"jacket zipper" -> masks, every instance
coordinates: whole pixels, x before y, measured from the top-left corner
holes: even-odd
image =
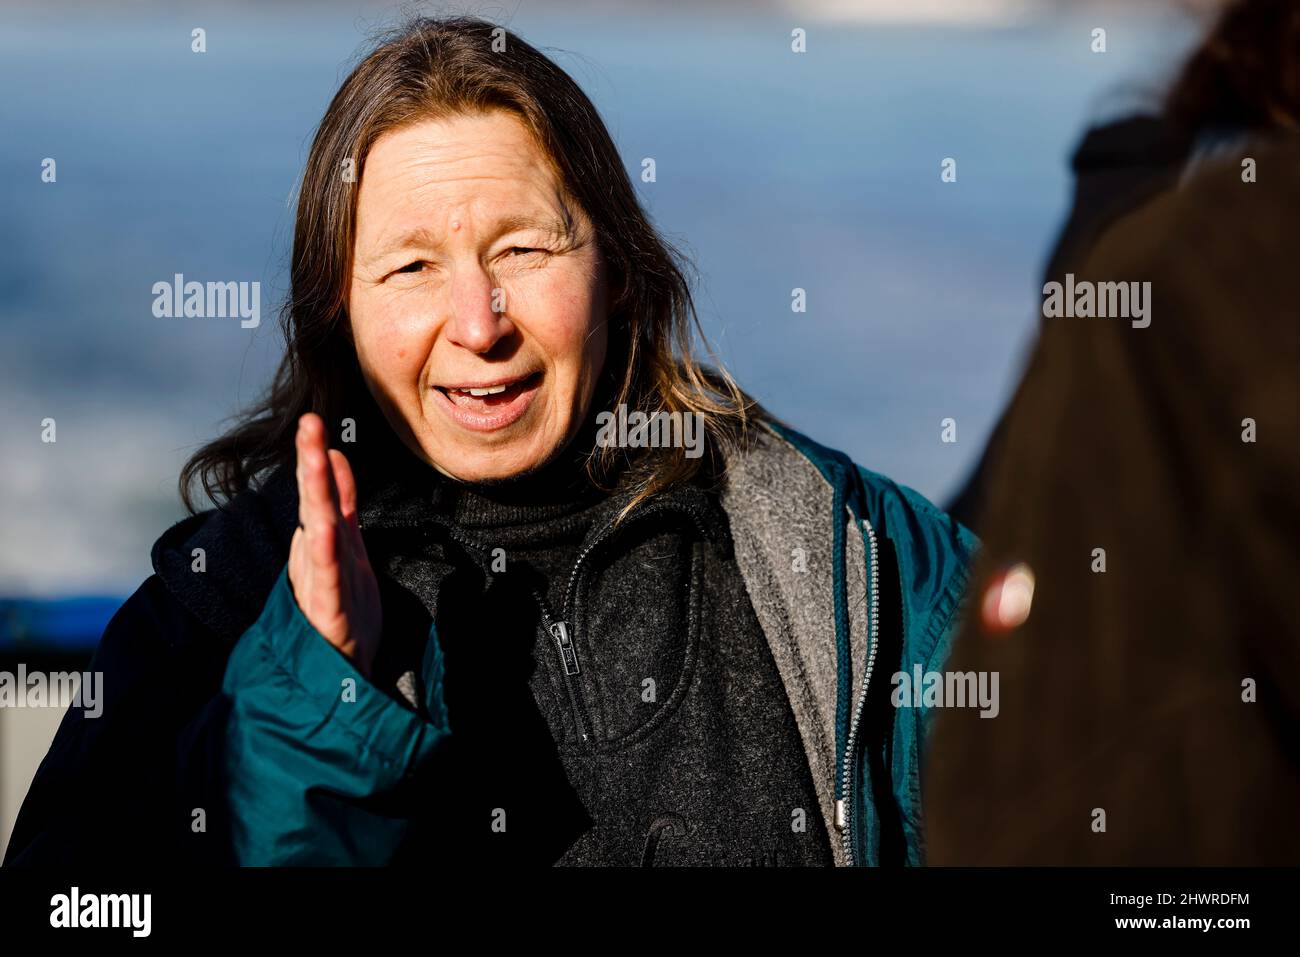
[[[556,619],[551,614],[548,602],[535,588],[531,590],[548,634],[555,642],[560,655],[566,691],[569,698],[578,735],[584,743],[589,739],[589,715],[581,691],[575,680],[580,671],[576,651],[567,623],[564,618]],[[450,537],[464,546],[480,554],[486,551],[484,546],[461,533],[455,526],[448,524],[443,526]],[[566,617],[569,604],[568,594],[578,569],[595,544],[609,533],[608,527],[586,548],[580,553],[572,571],[566,595],[564,613]]]
[[[870,561],[869,606],[869,642],[868,657],[863,687],[856,703],[846,745],[846,754],[843,773],[842,826],[843,847],[848,866],[855,866],[854,849],[853,782],[856,752],[857,736],[872,675],[877,648],[878,628],[879,575],[877,563],[877,544],[874,530],[870,522],[864,518],[861,522],[868,541]]]
[[[569,623],[579,573],[588,556],[615,530],[615,523],[611,521],[582,549],[574,563],[565,590],[564,604],[559,618],[554,617],[544,596],[533,588],[533,594],[547,632],[555,643],[560,657],[566,687],[580,739],[585,743],[589,740],[590,718],[582,691],[577,681],[580,669],[573,632]],[[485,552],[484,546],[464,535],[453,525],[439,523],[456,542],[481,554]],[[638,512],[622,525],[625,529],[631,522],[665,509],[669,506],[654,503]],[[688,514],[703,534],[708,534],[698,516],[688,511]]]
[[[545,598],[537,591],[533,589],[533,594],[543,620],[543,624],[547,632],[555,642],[559,652],[564,678],[564,682],[579,735],[584,744],[589,738],[589,716],[581,690],[575,679],[580,672],[576,649],[567,622],[562,619],[554,619]]]
[[[576,678],[580,671],[573,630],[570,626],[570,614],[574,609],[578,576],[587,558],[617,527],[611,520],[581,551],[574,563],[565,590],[565,596],[560,618],[556,619],[552,616],[546,598],[534,590],[534,597],[539,606],[545,627],[556,644],[560,657],[566,686],[571,702],[580,737],[585,744],[589,739],[590,718],[580,685]],[[649,515],[667,508],[663,505],[649,505],[623,524],[623,528]],[[688,513],[703,535],[707,533],[697,516]]]

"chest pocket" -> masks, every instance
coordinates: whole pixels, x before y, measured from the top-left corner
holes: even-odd
[[[625,532],[603,552],[599,560],[581,567],[574,582],[572,607],[567,610],[567,650],[557,636],[540,627],[535,655],[540,665],[532,681],[539,707],[546,713],[559,742],[578,749],[608,749],[632,745],[654,731],[680,703],[690,682],[696,660],[701,623],[703,542],[674,522],[644,521]]]

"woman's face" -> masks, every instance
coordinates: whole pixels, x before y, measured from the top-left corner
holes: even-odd
[[[584,212],[564,199],[557,177],[521,122],[508,112],[498,111],[422,122],[381,135],[368,154],[360,187],[349,310],[356,350],[366,382],[393,427],[411,449],[443,473],[467,482],[515,476],[543,465],[567,444],[584,420],[605,357],[607,290],[593,229]]]

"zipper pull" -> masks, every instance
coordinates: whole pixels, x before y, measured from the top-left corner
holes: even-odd
[[[550,632],[558,644],[566,676],[579,674],[579,667],[576,652],[576,648],[573,644],[568,632],[567,625],[562,621],[556,621],[551,625]]]

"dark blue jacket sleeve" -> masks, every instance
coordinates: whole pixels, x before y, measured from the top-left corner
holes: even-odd
[[[87,669],[102,675],[100,714],[69,708],[29,789],[7,849],[5,864],[71,867],[184,863],[221,863],[230,859],[223,831],[217,753],[221,737],[212,731],[221,719],[220,683],[226,656],[220,642],[171,596],[160,577],[149,577],[112,617]]]

